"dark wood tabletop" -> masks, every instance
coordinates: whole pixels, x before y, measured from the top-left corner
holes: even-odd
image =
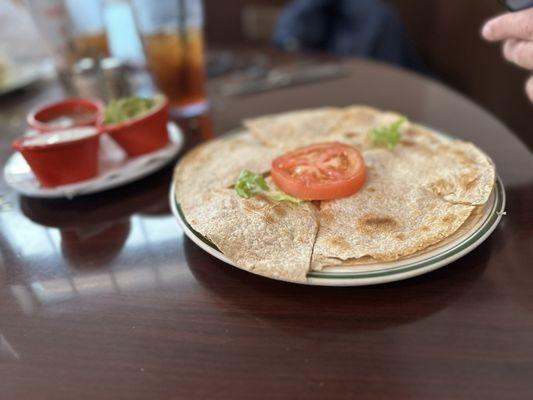
[[[169,209],[168,196],[172,166],[142,180],[117,189],[72,200],[39,200],[20,196],[0,181],[0,398],[6,400],[87,399],[532,399],[533,391],[533,157],[526,147],[499,121],[461,95],[427,79],[394,68],[364,61],[347,62],[351,74],[347,77],[243,97],[225,98],[213,95],[212,104],[215,131],[218,135],[238,126],[243,117],[306,107],[362,103],[405,113],[410,118],[477,144],[493,157],[507,192],[507,214],[490,238],[470,254],[440,270],[406,281],[369,287],[337,288],[308,287],[268,280],[233,268],[209,256],[184,236]],[[10,140],[24,131],[24,114],[35,105],[62,96],[60,88],[52,82],[0,99],[0,160],[3,164],[11,153]]]

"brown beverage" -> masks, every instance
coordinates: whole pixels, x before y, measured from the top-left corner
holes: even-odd
[[[110,54],[109,50],[107,37],[105,32],[96,32],[98,33],[84,34],[74,38],[74,44],[78,58],[90,57],[93,58],[108,57]]]
[[[205,100],[204,81],[203,35],[201,28],[189,28],[185,31],[167,32],[143,35],[143,42],[147,58],[155,81],[159,88],[169,99],[171,106],[181,107],[203,102]]]

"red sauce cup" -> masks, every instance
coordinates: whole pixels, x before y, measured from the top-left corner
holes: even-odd
[[[166,146],[169,142],[169,137],[167,129],[168,117],[168,99],[164,96],[160,103],[147,113],[135,118],[115,124],[103,125],[103,116],[100,120],[99,127],[102,132],[108,133],[119,146],[123,148],[129,157],[133,157],[152,152]]]
[[[95,126],[97,122],[103,113],[104,105],[100,100],[83,98],[70,98],[45,105],[36,109],[28,114],[27,119],[28,125],[39,132],[48,132],[69,129],[82,126]]]
[[[68,131],[61,130],[30,137],[22,137],[12,141],[12,147],[20,152],[28,163],[36,177],[43,187],[53,187],[78,182],[95,177],[98,173],[98,155],[100,131],[96,128],[84,127],[82,128],[74,128]],[[32,143],[36,137],[44,139],[56,135],[66,135],[70,132],[77,132],[86,131],[84,137],[63,139],[54,143]]]

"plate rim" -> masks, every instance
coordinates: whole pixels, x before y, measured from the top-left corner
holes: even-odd
[[[496,228],[505,212],[506,200],[505,188],[500,177],[496,174],[495,185],[493,189],[494,199],[491,209],[480,226],[464,233],[465,238],[451,248],[432,256],[407,265],[403,265],[375,271],[349,272],[308,271],[306,282],[297,282],[278,278],[266,277],[271,279],[307,285],[326,286],[360,286],[380,284],[403,280],[424,274],[443,267],[453,262],[471,252],[487,239]],[[171,182],[169,194],[169,199],[172,212],[186,236],[203,250],[218,259],[232,266],[260,276],[266,276],[242,268],[232,262],[206,238],[191,227],[183,214],[175,196],[175,181]]]

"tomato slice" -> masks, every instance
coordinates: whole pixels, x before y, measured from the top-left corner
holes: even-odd
[[[355,147],[337,142],[332,142],[305,146],[285,154],[272,161],[271,176],[275,184],[286,193],[304,200],[326,200],[344,197],[351,195],[358,191],[364,183],[366,178],[366,169],[362,155]]]

